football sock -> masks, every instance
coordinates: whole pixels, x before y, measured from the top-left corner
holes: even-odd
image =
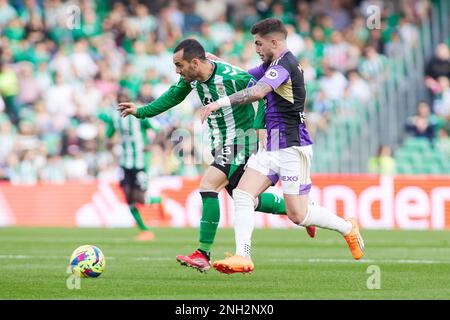
[[[254,208],[254,200],[253,196],[246,192],[239,189],[233,189],[233,195],[235,210],[235,219],[234,226],[235,232],[236,250],[236,254],[244,257],[251,258],[251,238],[255,223]]]
[[[262,193],[257,199],[258,204],[257,205],[254,211],[258,211],[268,213],[286,215],[285,201],[284,201],[283,197],[270,193]]]
[[[202,191],[200,193],[202,200],[202,216],[200,222],[200,230],[199,249],[205,252],[209,252],[211,248],[214,241],[220,218],[220,207],[218,197],[218,193],[214,191]]]
[[[350,231],[352,227],[351,223],[347,221],[336,215],[327,209],[321,206],[315,205],[308,205],[308,212],[304,220],[301,224],[303,226],[309,226],[313,225],[321,228],[328,229],[340,232],[343,235],[347,235]]]
[[[138,210],[135,206],[129,206],[129,208],[139,228],[140,229],[144,231],[149,231],[149,229],[144,223]]]

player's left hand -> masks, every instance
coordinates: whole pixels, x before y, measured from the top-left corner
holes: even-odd
[[[218,104],[215,102],[214,102],[207,105],[203,108],[201,116],[201,119],[202,125],[206,119],[207,119],[210,114],[220,108]]]

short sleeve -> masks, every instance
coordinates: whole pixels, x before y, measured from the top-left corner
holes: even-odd
[[[284,83],[288,80],[290,76],[288,71],[283,67],[279,65],[275,65],[268,68],[264,75],[259,81],[261,81],[269,85],[273,88],[273,90],[277,89],[280,85]]]
[[[250,74],[258,80],[262,78],[264,75],[264,69],[263,64],[260,65],[254,68],[248,70],[249,75]]]

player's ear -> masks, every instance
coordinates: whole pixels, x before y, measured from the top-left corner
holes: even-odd
[[[273,48],[277,48],[278,46],[278,40],[275,38],[271,40],[271,43]]]
[[[191,61],[191,63],[194,68],[198,68],[199,64],[199,59],[195,58],[194,57]]]

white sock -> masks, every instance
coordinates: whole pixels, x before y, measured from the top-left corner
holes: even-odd
[[[308,205],[308,212],[304,220],[301,224],[303,226],[309,226],[313,225],[321,228],[328,229],[340,232],[343,235],[347,235],[350,231],[353,225],[349,222],[336,215],[327,209],[321,206],[315,205]]]
[[[254,206],[255,200],[252,195],[244,191],[237,189],[233,189],[233,195],[235,211],[235,219],[234,226],[235,232],[236,250],[236,254],[244,257],[251,258],[251,238],[255,223]]]

